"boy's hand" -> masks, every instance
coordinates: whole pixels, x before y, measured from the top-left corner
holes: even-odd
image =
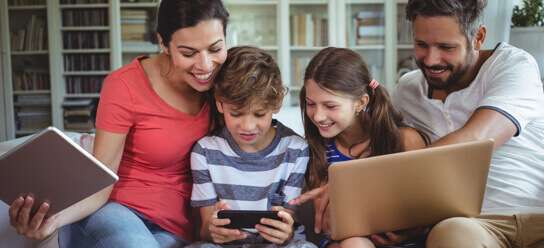
[[[278,211],[278,215],[282,220],[282,221],[265,218],[261,219],[261,224],[257,224],[256,228],[261,236],[272,243],[280,245],[291,239],[293,235],[293,227],[294,221],[292,216],[290,212],[282,207],[276,206],[271,208],[273,209],[271,210]]]
[[[230,242],[236,240],[245,239],[247,236],[247,234],[241,230],[235,229],[224,228],[224,226],[230,223],[230,219],[219,219],[217,215],[219,210],[224,210],[231,209],[225,201],[220,201],[215,204],[213,214],[211,220],[209,221],[208,228],[212,242],[220,244]]]

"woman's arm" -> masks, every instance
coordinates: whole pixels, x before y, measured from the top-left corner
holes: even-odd
[[[107,202],[113,186],[110,186],[48,218],[45,218],[48,208],[48,204],[43,202],[36,214],[31,216],[30,211],[34,203],[32,197],[20,198],[14,201],[9,210],[11,224],[16,229],[18,233],[30,238],[37,239],[43,239],[51,235],[54,231],[63,226],[80,220],[88,216],[97,210]],[[97,159],[110,168],[113,172],[117,173],[124,147],[126,134],[119,134],[105,131],[98,129],[95,137],[93,154]]]

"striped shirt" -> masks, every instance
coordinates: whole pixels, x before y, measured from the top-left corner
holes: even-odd
[[[193,187],[191,201],[192,207],[202,207],[214,205],[219,200],[225,200],[232,210],[270,210],[272,206],[281,206],[293,208],[286,203],[300,194],[304,181],[304,176],[309,158],[308,146],[305,140],[279,122],[275,121],[276,134],[270,145],[261,151],[254,153],[247,153],[241,150],[226,128],[217,136],[207,136],[198,141],[194,147],[191,156],[191,167],[193,179]]]

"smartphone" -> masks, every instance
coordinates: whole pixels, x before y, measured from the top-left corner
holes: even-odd
[[[278,215],[278,211],[270,211],[248,210],[220,210],[218,213],[218,218],[223,219],[227,218],[230,219],[230,223],[224,227],[229,228],[235,229],[246,228],[254,228],[256,224],[259,224],[261,219],[264,218],[279,220],[282,220]]]

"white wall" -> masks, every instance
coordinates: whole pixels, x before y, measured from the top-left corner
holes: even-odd
[[[510,29],[512,12],[515,2],[519,2],[522,0],[488,0],[487,6],[483,14],[483,22],[487,29],[487,35],[486,40],[484,44],[484,49],[493,49],[498,42],[508,42],[510,35]]]

